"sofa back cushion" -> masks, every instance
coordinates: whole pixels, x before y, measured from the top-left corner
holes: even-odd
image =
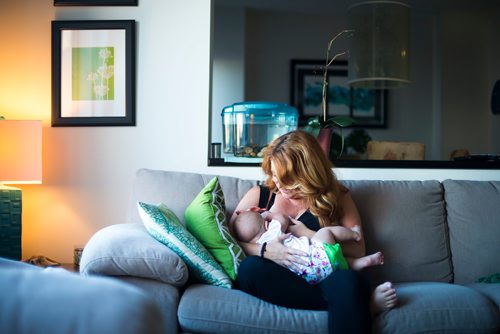
[[[129,204],[126,221],[129,223],[141,223],[137,207],[137,202],[143,202],[153,204],[163,203],[170,208],[185,226],[184,213],[186,208],[206,185],[212,180],[215,175],[210,175],[194,173],[178,172],[145,169],[141,169],[137,171]],[[224,194],[224,199],[226,206],[226,215],[232,214],[241,197],[252,187],[257,184],[257,181],[243,180],[235,177],[219,176],[218,178]]]
[[[358,207],[363,225],[367,254],[382,251],[386,263],[382,266],[372,267],[365,270],[373,284],[377,284],[387,280],[398,282],[432,281],[439,282],[449,282],[453,280],[447,229],[445,222],[445,206],[442,185],[437,181],[343,181],[350,190],[353,198]]]
[[[472,282],[482,277],[500,272],[500,182],[445,180],[444,185],[448,224],[450,233],[450,244],[455,278],[455,282],[460,284]]]
[[[442,185],[437,181],[344,181],[343,183],[349,188],[359,210],[363,224],[368,254],[381,250],[385,258],[385,265],[365,270],[373,284],[389,280],[394,282],[427,281],[451,282],[452,274],[447,228],[445,222],[445,207]],[[210,181],[214,175],[141,169],[137,173],[128,209],[127,223],[141,223],[137,208],[137,201],[156,204],[164,202],[177,216],[184,225],[184,211],[197,195]],[[257,180],[244,180],[233,177],[218,176],[224,195],[227,215],[231,215],[239,201],[250,188],[258,184]]]

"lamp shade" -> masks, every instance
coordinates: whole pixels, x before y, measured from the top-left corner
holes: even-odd
[[[410,7],[406,4],[394,1],[366,1],[350,6],[348,10],[348,27],[354,31],[349,50],[348,79],[348,84],[355,88],[386,89],[400,87],[409,83],[409,42],[410,20]]]
[[[0,183],[9,184],[16,184],[41,183],[42,179],[42,125],[41,121],[21,120],[0,120]]]

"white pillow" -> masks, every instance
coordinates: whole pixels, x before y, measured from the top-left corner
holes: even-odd
[[[93,235],[85,246],[80,263],[80,273],[84,275],[131,276],[158,280],[176,286],[181,286],[185,284],[188,278],[188,270],[186,265],[180,257],[150,235],[142,224],[117,224],[103,228]]]

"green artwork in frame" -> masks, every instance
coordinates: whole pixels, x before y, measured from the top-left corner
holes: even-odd
[[[74,47],[72,50],[72,98],[74,101],[81,100],[88,100],[92,101],[99,100],[114,100],[114,47]]]
[[[135,126],[135,20],[92,20],[90,21],[52,21],[52,126]]]

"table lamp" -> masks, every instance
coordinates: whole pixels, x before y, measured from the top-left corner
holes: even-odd
[[[22,193],[21,189],[4,185],[7,184],[40,184],[42,179],[42,125],[41,121],[21,120],[7,120],[0,118],[0,257],[4,257],[16,260],[20,260],[22,255],[21,248],[21,235]]]

